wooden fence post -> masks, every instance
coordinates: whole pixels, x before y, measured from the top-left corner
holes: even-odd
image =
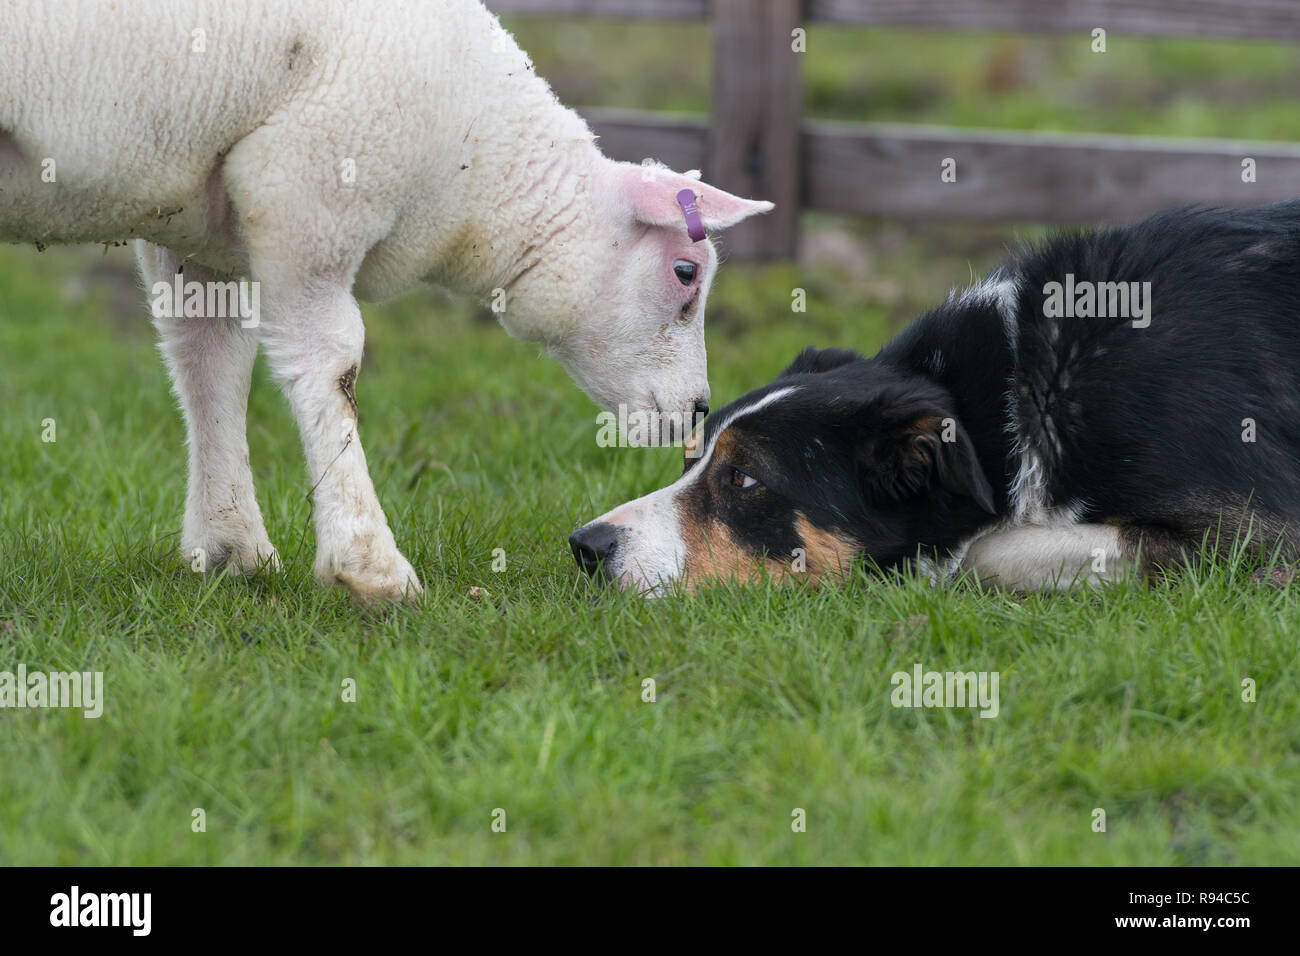
[[[772,201],[777,205],[773,213],[752,219],[726,232],[722,242],[728,258],[758,261],[795,257],[798,239],[801,96],[799,52],[794,52],[792,32],[799,26],[800,0],[714,0],[712,25],[713,97],[706,180],[742,197]]]

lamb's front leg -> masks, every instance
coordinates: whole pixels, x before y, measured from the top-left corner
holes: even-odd
[[[414,598],[423,590],[411,565],[400,552],[375,494],[357,428],[356,380],[362,358],[364,329],[359,308],[346,287],[321,280],[300,283],[280,282],[263,285],[263,345],[275,377],[281,383],[300,429],[313,490],[317,540],[316,577],[324,583],[342,583],[359,600]]]
[[[184,559],[198,570],[212,570],[229,564],[247,573],[279,567],[278,555],[269,540],[255,495],[246,439],[246,405],[259,340],[256,328],[244,328],[239,318],[162,316],[155,311],[154,322],[186,423],[189,452],[189,480],[181,546]],[[192,282],[229,282],[231,278],[186,262],[182,275],[179,257],[169,250],[146,242],[137,242],[137,256],[150,302],[155,283]]]

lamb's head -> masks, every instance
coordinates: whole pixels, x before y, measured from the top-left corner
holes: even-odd
[[[727,228],[752,215],[769,211],[773,204],[742,199],[699,181],[698,174],[678,174],[663,167],[618,163],[599,156],[588,177],[581,229],[571,229],[553,249],[548,266],[561,265],[566,301],[555,302],[554,314],[571,316],[558,335],[547,339],[549,349],[593,400],[609,411],[618,412],[621,406],[633,414],[658,413],[661,441],[681,440],[690,432],[696,413],[707,411],[709,396],[704,332],[705,302],[719,261],[716,249],[703,231]]]

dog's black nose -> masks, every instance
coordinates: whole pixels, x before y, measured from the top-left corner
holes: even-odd
[[[695,401],[694,406],[695,413],[700,416],[707,416],[710,406],[707,398],[700,398]]]
[[[606,565],[617,546],[617,529],[607,522],[597,522],[583,527],[570,536],[569,542],[576,561],[588,575],[595,575],[599,570],[603,570],[607,579],[609,575]]]

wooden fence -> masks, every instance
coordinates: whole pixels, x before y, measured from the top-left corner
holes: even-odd
[[[1171,139],[1112,135],[1037,133],[896,124],[815,122],[801,119],[800,54],[792,52],[792,31],[811,22],[1077,34],[1088,43],[1094,28],[1106,29],[1108,44],[1127,34],[1187,35],[1300,40],[1300,0],[486,0],[496,13],[712,20],[713,120],[595,107],[583,110],[607,155],[634,162],[651,156],[679,169],[702,168],[708,181],[741,195],[775,201],[776,211],[728,232],[729,256],[750,259],[788,258],[796,252],[799,209],[914,218],[1060,222],[1123,221],[1167,206],[1190,203],[1249,205],[1300,197],[1300,144]],[[951,156],[957,163],[956,182],[940,182],[941,163]],[[1243,182],[1242,161],[1255,160],[1255,182]]]

